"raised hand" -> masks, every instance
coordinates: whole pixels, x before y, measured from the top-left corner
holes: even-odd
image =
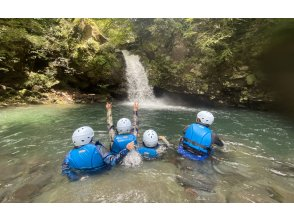
[[[166,140],[166,137],[164,136],[158,136],[159,140]]]
[[[112,109],[112,104],[108,102],[107,101],[106,106],[107,111],[108,109]]]
[[[136,100],[134,103],[133,109],[134,107],[134,111],[138,111],[139,108],[139,104]]]

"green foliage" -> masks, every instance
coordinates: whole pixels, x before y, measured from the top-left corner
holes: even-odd
[[[57,84],[60,82],[56,80],[53,75],[47,74],[48,75],[35,73],[34,72],[30,72],[26,74],[28,76],[26,81],[24,84],[25,87],[29,89],[31,89],[35,86],[39,86],[43,88],[44,89],[49,89],[56,84]]]
[[[145,66],[148,71],[151,84],[172,91],[185,92],[199,94],[214,94],[214,90],[219,90],[219,96],[230,93],[234,90],[236,96],[242,97],[250,91],[258,91],[260,83],[265,78],[261,73],[258,62],[266,49],[270,49],[271,42],[277,45],[287,38],[292,38],[288,31],[293,29],[293,19],[202,19],[188,18],[182,19],[164,18],[134,19],[116,19],[112,18],[98,19],[74,18],[76,19],[0,19],[0,83],[15,89],[31,89],[35,85],[48,89],[57,84],[61,87],[67,88],[72,87],[86,91],[97,92],[119,87],[123,84],[124,63],[119,49],[130,48],[140,55]],[[273,32],[280,36],[273,37]]]
[[[59,82],[61,86],[78,88],[86,90],[95,90],[95,84],[103,85],[120,84],[122,80],[121,74],[122,62],[115,51],[113,45],[124,44],[128,38],[131,32],[128,26],[129,20],[124,19],[120,20],[113,20],[108,29],[102,24],[107,22],[108,19],[103,20],[95,19],[0,19],[0,74],[2,83],[18,89],[25,88],[31,89],[35,84],[46,89],[51,87]],[[105,37],[100,30],[99,24],[101,24],[101,29],[105,30],[109,38]]]
[[[287,30],[286,26],[293,24],[293,19],[201,19],[188,18],[184,19],[133,19],[133,29],[136,34],[137,52],[140,54],[149,74],[149,78],[152,85],[172,91],[205,95],[222,100],[226,97],[228,102],[238,102],[242,96],[242,103],[246,100],[248,102],[255,97],[261,97],[268,98],[266,88],[262,87],[262,81],[267,78],[262,74],[259,62],[265,50],[271,46],[273,32],[281,33],[279,29]],[[243,96],[250,91],[250,98]],[[263,93],[259,94],[261,90]]]
[[[93,20],[97,25],[104,36],[108,39],[108,43],[112,45],[113,47],[117,47],[124,44],[134,42],[135,38],[134,31],[133,33],[131,19],[122,19],[106,18],[104,19],[93,19]]]

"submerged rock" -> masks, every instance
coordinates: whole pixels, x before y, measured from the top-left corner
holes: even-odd
[[[0,191],[0,202],[2,202],[5,198],[7,194],[7,192],[6,191],[2,191],[1,193]]]
[[[186,188],[185,191],[186,192],[188,197],[194,199],[192,198],[197,198],[198,197],[198,193],[197,190],[196,190],[193,188]]]
[[[203,191],[210,192],[214,192],[213,188],[214,188],[213,184],[209,182],[201,180],[202,179],[192,177],[192,176],[189,178],[183,177],[179,175],[177,175],[176,178],[177,182],[182,186],[187,189],[190,188]]]
[[[250,203],[271,203],[280,202],[273,198],[272,193],[269,192],[265,187],[261,186],[256,186],[252,184],[244,182],[244,183],[234,186],[226,198],[228,202]]]
[[[44,174],[42,175],[37,176],[33,178],[32,177],[31,184],[32,184],[36,185],[42,188],[43,187],[52,181],[49,180],[52,178],[52,174]]]
[[[15,191],[12,196],[13,196],[13,201],[20,202],[29,202],[32,198],[34,196],[39,193],[40,188],[39,186],[31,184],[26,184]]]
[[[53,177],[52,176],[51,174],[46,174],[42,175],[39,175],[31,179],[30,183],[24,185],[17,189],[12,195],[12,201],[19,202],[30,202],[33,198],[35,196],[39,194],[43,187],[44,187],[52,181],[49,180]]]

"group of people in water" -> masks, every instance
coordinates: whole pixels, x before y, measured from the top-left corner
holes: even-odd
[[[135,150],[146,160],[151,160],[161,157],[169,143],[164,136],[158,136],[156,131],[149,129],[143,133],[142,143],[138,142],[139,125],[138,114],[139,105],[136,101],[133,106],[133,123],[127,118],[118,119],[116,129],[113,124],[112,113],[112,103],[106,103],[107,117],[107,126],[110,139],[110,151],[99,141],[94,141],[94,132],[92,128],[88,126],[81,127],[75,130],[72,137],[74,147],[68,152],[63,161],[62,166],[62,174],[67,176],[70,181],[74,181],[82,179],[87,175],[96,174],[109,169],[114,166],[121,163],[123,159],[130,151]],[[216,133],[211,130],[210,126],[214,121],[214,116],[209,111],[201,111],[197,114],[196,123],[187,126],[184,130],[183,136],[181,137],[177,151],[182,156],[192,160],[204,160],[213,154],[213,145],[222,146],[224,145]]]

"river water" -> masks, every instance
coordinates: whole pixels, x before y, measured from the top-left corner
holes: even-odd
[[[102,174],[90,177],[83,181],[69,182],[66,177],[61,176],[61,164],[64,156],[72,148],[71,135],[76,128],[85,125],[91,126],[95,132],[95,138],[100,140],[107,145],[109,141],[106,127],[106,113],[104,104],[93,104],[91,105],[48,105],[17,107],[11,107],[0,110],[0,201],[5,202],[294,202],[294,126],[275,114],[236,109],[209,109],[215,116],[215,122],[212,127],[221,137],[225,143],[225,147],[216,149],[214,155],[215,159],[202,162],[191,161],[180,156],[176,152],[178,141],[185,126],[194,122],[196,113],[205,108],[193,108],[162,106],[147,107],[139,109],[140,129],[141,136],[146,129],[153,128],[161,135],[165,135],[173,145],[168,148],[161,159],[153,161],[145,161],[138,167],[128,168],[120,165]],[[132,117],[132,106],[124,103],[114,103],[113,112],[114,123],[121,117]]]

